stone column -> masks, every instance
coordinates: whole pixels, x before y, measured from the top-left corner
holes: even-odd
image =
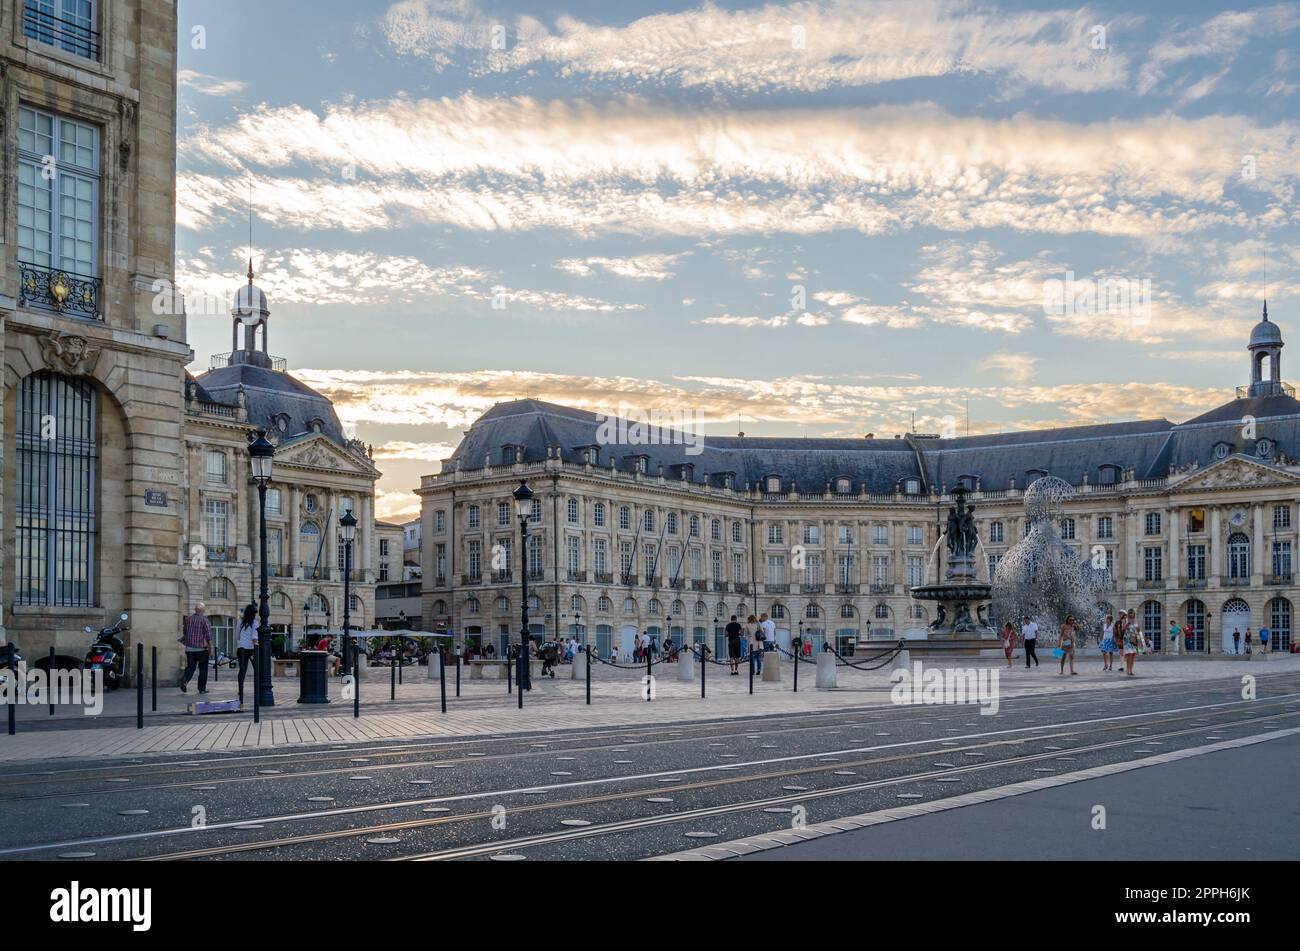
[[[1182,519],[1181,512],[1176,508],[1171,508],[1169,515],[1169,562],[1166,574],[1168,579],[1168,589],[1177,589],[1179,585],[1179,579],[1181,575],[1180,542],[1180,523]]]
[[[1221,573],[1221,512],[1220,507],[1216,505],[1210,509],[1210,531],[1207,539],[1206,564],[1207,587],[1216,588],[1220,585]]]
[[[1253,507],[1253,529],[1251,542],[1253,559],[1251,586],[1257,590],[1262,587],[1266,568],[1265,549],[1268,542],[1264,525],[1264,511],[1262,503],[1256,503]]]
[[[291,577],[295,578],[299,577],[299,567],[301,560],[300,540],[301,532],[301,490],[295,484],[290,491],[290,513],[289,530],[290,538],[286,540],[285,551],[288,555],[290,565]]]

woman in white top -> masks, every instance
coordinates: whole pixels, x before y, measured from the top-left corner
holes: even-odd
[[[1137,622],[1134,610],[1130,609],[1128,613],[1128,623],[1125,633],[1123,648],[1123,654],[1126,673],[1132,676],[1136,656],[1140,649],[1145,648],[1145,639],[1141,629]]]
[[[238,687],[240,703],[243,703],[245,677],[248,664],[254,657],[258,642],[257,609],[255,605],[251,603],[244,608],[238,631],[237,649],[238,669]]]

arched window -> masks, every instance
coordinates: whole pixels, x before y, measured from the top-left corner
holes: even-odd
[[[699,537],[700,532],[699,517],[693,514],[689,519],[688,528],[689,537]]]
[[[632,615],[636,613],[635,599],[628,597],[624,599],[623,606],[623,613],[625,614]]]
[[[477,598],[471,597],[466,600],[465,607],[466,614],[477,615],[480,610],[480,603]]]
[[[308,614],[319,615],[328,615],[329,611],[328,603],[322,594],[313,594],[306,600],[305,609]]]
[[[598,597],[597,610],[603,613],[609,613],[612,609],[612,603],[610,598],[604,594]]]
[[[684,603],[680,600],[675,600],[672,605],[672,615],[679,617],[683,616],[685,612]]]
[[[496,599],[496,610],[498,614],[508,615],[510,610],[509,599],[503,596]]]
[[[879,620],[888,620],[890,616],[890,612],[889,607],[885,604],[879,604],[875,606],[874,613],[874,617]]]
[[[656,616],[662,614],[662,607],[660,602],[656,599],[652,599],[649,603],[649,615]]]
[[[289,611],[291,606],[288,596],[284,592],[278,591],[271,594],[270,599],[270,609],[278,611]]]
[[[1228,566],[1228,575],[1230,579],[1249,580],[1250,574],[1250,540],[1244,533],[1234,533],[1229,536],[1227,548]]]
[[[579,612],[583,609],[583,600],[580,595],[575,594],[570,597],[570,611]]]
[[[578,501],[573,498],[567,499],[566,510],[567,520],[569,524],[577,524],[579,521],[579,510]]]
[[[771,617],[774,619],[784,619],[786,616],[786,610],[783,604],[779,603],[772,604],[771,613]]]
[[[15,444],[16,480],[13,551],[8,555],[15,560],[15,599],[18,604],[87,607],[94,603],[93,559],[96,547],[97,438],[96,395],[90,383],[44,372],[26,376],[18,387]]]
[[[914,603],[909,606],[909,618],[913,620],[924,620],[925,616],[924,608],[919,604]]]
[[[1205,607],[1202,601],[1194,599],[1187,602],[1185,609],[1186,627],[1191,629],[1184,637],[1184,645],[1188,651],[1203,651],[1205,647],[1205,637],[1206,633],[1205,620]]]
[[[843,619],[853,619],[856,615],[855,607],[851,604],[843,604],[840,609],[840,617]]]
[[[437,617],[447,616],[447,605],[445,600],[438,600],[433,603],[433,615]]]
[[[540,598],[536,595],[530,595],[528,601],[528,608],[531,613],[541,612],[541,603]]]
[[[811,603],[806,606],[805,613],[805,619],[817,619],[821,617],[821,611],[818,605],[814,603]]]
[[[667,514],[666,530],[668,535],[676,535],[678,530],[677,516],[675,512],[671,512]]]
[[[697,601],[694,607],[694,613],[695,617],[707,617],[707,605],[702,601]]]
[[[1152,650],[1159,651],[1163,642],[1164,624],[1162,603],[1155,600],[1149,600],[1143,603],[1141,612],[1143,632],[1150,643]]]
[[[1267,615],[1270,623],[1270,651],[1289,652],[1292,640],[1291,632],[1292,628],[1292,606],[1290,601],[1284,598],[1278,597],[1269,602]]]
[[[606,523],[606,507],[604,502],[598,502],[594,504],[593,513],[593,523],[595,527],[604,527]]]
[[[234,597],[233,587],[227,578],[221,577],[214,577],[209,582],[207,592],[207,598],[214,600],[232,600]]]

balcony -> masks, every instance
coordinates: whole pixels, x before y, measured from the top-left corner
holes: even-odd
[[[674,578],[669,580],[669,588],[676,590],[682,590],[685,586],[685,580],[681,578]]]
[[[1140,579],[1137,584],[1139,590],[1163,590],[1166,586],[1166,581],[1162,578],[1160,579]]]
[[[493,572],[492,577],[493,584],[507,584],[512,583],[513,574],[511,570],[502,570]]]
[[[1187,589],[1195,589],[1200,588],[1202,589],[1207,587],[1207,579],[1203,577],[1198,577],[1196,578],[1189,578],[1185,579],[1182,586]]]
[[[764,586],[764,594],[788,594],[791,586],[787,583],[782,584],[766,583]]]
[[[528,572],[528,581],[541,581],[545,580],[545,572],[544,568],[530,568]]]
[[[726,592],[728,589],[728,583],[719,580],[715,580],[710,583],[710,590],[714,592]]]
[[[482,584],[482,575],[462,575],[461,586],[474,586]]]
[[[1293,577],[1291,573],[1286,573],[1282,574],[1274,574],[1266,577],[1265,583],[1269,585],[1291,585]]]
[[[703,580],[691,580],[691,589],[698,592],[704,592],[708,590],[708,583]]]
[[[1250,582],[1249,576],[1240,576],[1238,577],[1228,577],[1223,579],[1224,586],[1233,587],[1244,587],[1249,586]]]
[[[39,267],[31,264],[20,262],[20,294],[19,303],[55,310],[59,313],[94,320],[103,320],[99,307],[101,283],[99,279],[62,270]]]
[[[221,369],[231,365],[230,360],[234,352],[225,352],[211,355],[210,360],[209,369],[214,370]],[[271,368],[277,371],[287,371],[287,358],[276,356],[269,357],[271,364]]]
[[[599,571],[595,573],[595,581],[597,584],[608,585],[613,583],[613,577],[612,573],[600,572]]]
[[[587,572],[581,570],[569,569],[566,572],[566,578],[569,583],[586,583],[588,580]]]
[[[58,17],[42,10],[36,0],[24,0],[24,34],[28,37],[90,60],[100,61],[100,33],[73,21]]]
[[[447,586],[446,575],[437,575],[434,579],[434,587],[442,588]]]
[[[841,595],[857,595],[860,589],[860,585],[855,583],[837,583],[835,586],[835,593]]]
[[[746,582],[732,582],[732,589],[736,594],[749,595],[753,594],[752,585]]]
[[[324,567],[318,567],[314,565],[307,565],[305,564],[300,566],[302,571],[302,578],[305,580],[330,580],[331,574],[331,569]]]
[[[268,577],[281,578],[293,578],[293,566],[284,564],[268,564]]]
[[[869,587],[870,593],[874,595],[890,594],[894,594],[894,586],[892,583],[878,582],[872,582]]]
[[[634,586],[637,582],[637,576],[629,573],[620,574],[620,579],[619,583],[625,586]]]

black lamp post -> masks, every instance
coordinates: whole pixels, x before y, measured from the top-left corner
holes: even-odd
[[[340,537],[344,545],[344,554],[343,628],[341,650],[342,661],[341,670],[346,671],[350,669],[348,663],[350,636],[350,578],[352,567],[352,547],[356,536],[357,520],[350,508],[342,517],[339,522]]]
[[[260,429],[250,436],[249,454],[251,459],[252,476],[258,490],[259,502],[259,537],[260,559],[259,614],[260,619],[257,656],[258,672],[257,702],[259,706],[274,707],[270,645],[266,510],[266,496],[267,486],[272,476],[272,462],[275,450],[273,445],[266,439],[266,430]]]
[[[531,517],[534,493],[525,480],[521,480],[519,487],[512,492],[521,526],[521,553],[522,623],[518,675],[518,708],[523,709],[523,691],[530,690],[529,665],[529,650],[530,628],[528,608],[528,553],[529,521]]]
[[[575,611],[575,631],[574,633],[576,641],[581,645],[585,645],[585,636],[584,636],[581,624],[581,616],[580,611]]]

